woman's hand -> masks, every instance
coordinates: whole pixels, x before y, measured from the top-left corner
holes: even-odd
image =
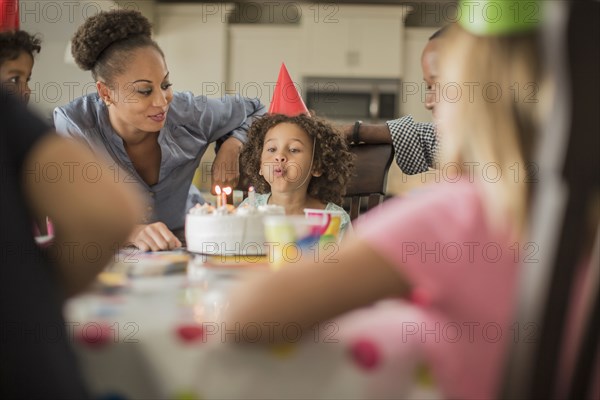
[[[163,222],[157,222],[146,225],[137,225],[130,236],[130,242],[143,251],[151,251],[170,250],[181,247],[183,245],[180,241],[168,228]]]
[[[240,174],[239,169],[239,155],[243,144],[237,139],[232,136],[221,145],[213,163],[211,171],[212,177],[211,188],[213,188],[217,185],[224,187],[228,186],[234,188],[237,186]]]

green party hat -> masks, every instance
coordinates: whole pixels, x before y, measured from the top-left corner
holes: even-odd
[[[537,0],[461,0],[459,6],[458,22],[464,29],[473,34],[483,36],[513,34],[528,31],[534,29],[540,25],[541,19],[541,1]]]

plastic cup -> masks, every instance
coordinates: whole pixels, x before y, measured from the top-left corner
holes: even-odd
[[[292,263],[298,261],[306,251],[310,251],[310,246],[318,242],[319,236],[314,235],[315,230],[321,227],[313,221],[301,216],[289,216],[281,215],[279,216],[268,216],[264,217],[265,237],[269,245],[265,246],[268,252],[267,256],[272,269],[276,270],[286,263]]]
[[[343,213],[342,211],[327,210],[321,209],[304,209],[305,217],[313,222],[319,228],[312,234],[318,234],[322,240],[330,240],[338,242],[340,238],[341,228],[341,221]]]

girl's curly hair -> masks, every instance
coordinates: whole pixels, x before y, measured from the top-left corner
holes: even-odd
[[[0,65],[9,60],[13,60],[19,57],[22,52],[26,52],[33,57],[35,53],[39,53],[41,49],[41,39],[34,35],[32,35],[25,31],[19,30],[11,31],[0,32]]]
[[[248,139],[240,154],[240,161],[243,171],[248,183],[254,185],[258,193],[270,193],[270,186],[263,176],[259,175],[262,154],[265,136],[270,129],[281,123],[291,123],[296,125],[308,134],[311,138],[315,138],[313,168],[321,173],[319,177],[312,176],[309,183],[307,193],[325,203],[331,202],[340,205],[354,166],[354,156],[349,150],[345,138],[334,128],[328,123],[321,119],[303,114],[292,117],[281,114],[267,114],[254,121],[249,130]]]
[[[148,46],[154,47],[164,58],[164,54],[156,42],[151,38],[152,26],[146,17],[136,10],[118,9],[105,12],[101,12],[87,19],[77,30],[72,39],[71,51],[75,61],[82,70],[91,70],[93,78],[97,81],[100,77],[108,83],[112,82],[115,76],[125,71],[128,58],[128,53],[134,50]]]

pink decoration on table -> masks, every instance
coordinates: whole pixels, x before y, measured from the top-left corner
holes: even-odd
[[[379,349],[373,341],[365,339],[359,339],[351,345],[350,351],[353,358],[356,363],[361,367],[366,370],[372,370],[378,367],[380,363],[380,353]]]
[[[203,337],[203,328],[199,325],[179,325],[176,330],[178,335],[183,341],[188,342],[193,342],[198,340]]]
[[[117,333],[113,332],[113,327],[105,323],[87,322],[77,330],[75,334],[75,339],[80,342],[92,348],[101,348],[108,344]]]

